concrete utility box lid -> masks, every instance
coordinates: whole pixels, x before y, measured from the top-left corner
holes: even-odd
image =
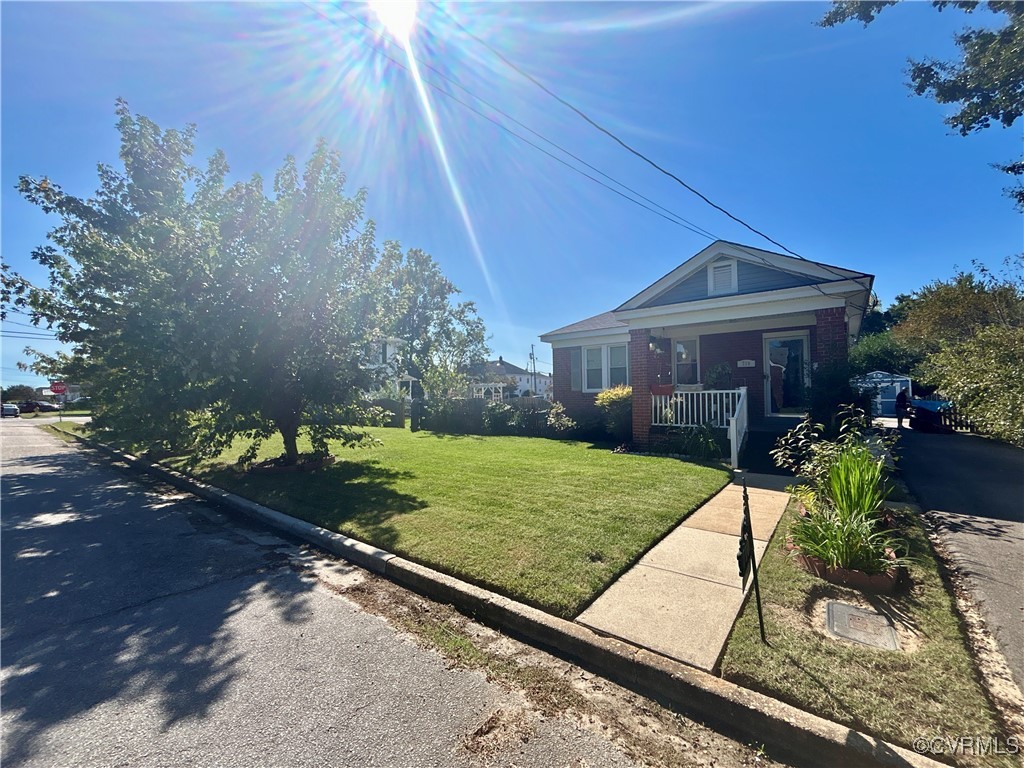
[[[848,604],[836,601],[829,601],[826,607],[827,629],[834,636],[878,648],[889,650],[899,650],[898,640],[892,624],[887,617],[874,611],[864,610]]]

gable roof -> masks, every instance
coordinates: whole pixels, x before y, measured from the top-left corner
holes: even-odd
[[[717,259],[724,258],[741,262],[789,276],[788,280],[791,285],[811,285],[873,277],[867,274],[823,263],[777,253],[719,239],[616,308],[614,312],[636,309],[658,303],[676,303],[671,300],[660,302],[656,300],[686,281],[698,275],[708,264]]]

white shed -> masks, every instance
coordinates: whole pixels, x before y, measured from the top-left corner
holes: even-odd
[[[895,404],[896,398],[901,389],[907,387],[909,399],[913,394],[911,379],[908,375],[878,371],[874,371],[851,380],[851,384],[860,391],[870,389],[874,390],[873,411],[873,416],[896,416]]]

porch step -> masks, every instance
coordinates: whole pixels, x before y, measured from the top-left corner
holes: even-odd
[[[790,471],[777,467],[768,452],[773,449],[778,438],[785,430],[779,431],[774,423],[772,431],[766,431],[752,426],[747,435],[745,446],[739,458],[739,466],[748,472],[792,477],[793,475]]]

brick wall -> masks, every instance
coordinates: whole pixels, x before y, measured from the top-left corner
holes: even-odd
[[[839,307],[816,310],[816,333],[812,339],[813,348],[812,357],[813,362],[824,362],[840,359],[845,359],[848,353],[848,332],[845,317],[845,308]]]
[[[587,419],[599,416],[599,412],[595,404],[595,393],[585,393],[581,391],[572,391],[571,386],[571,371],[570,348],[553,348],[552,352],[553,378],[553,400],[563,404],[568,415],[575,419]],[[580,346],[573,349],[581,350]]]

